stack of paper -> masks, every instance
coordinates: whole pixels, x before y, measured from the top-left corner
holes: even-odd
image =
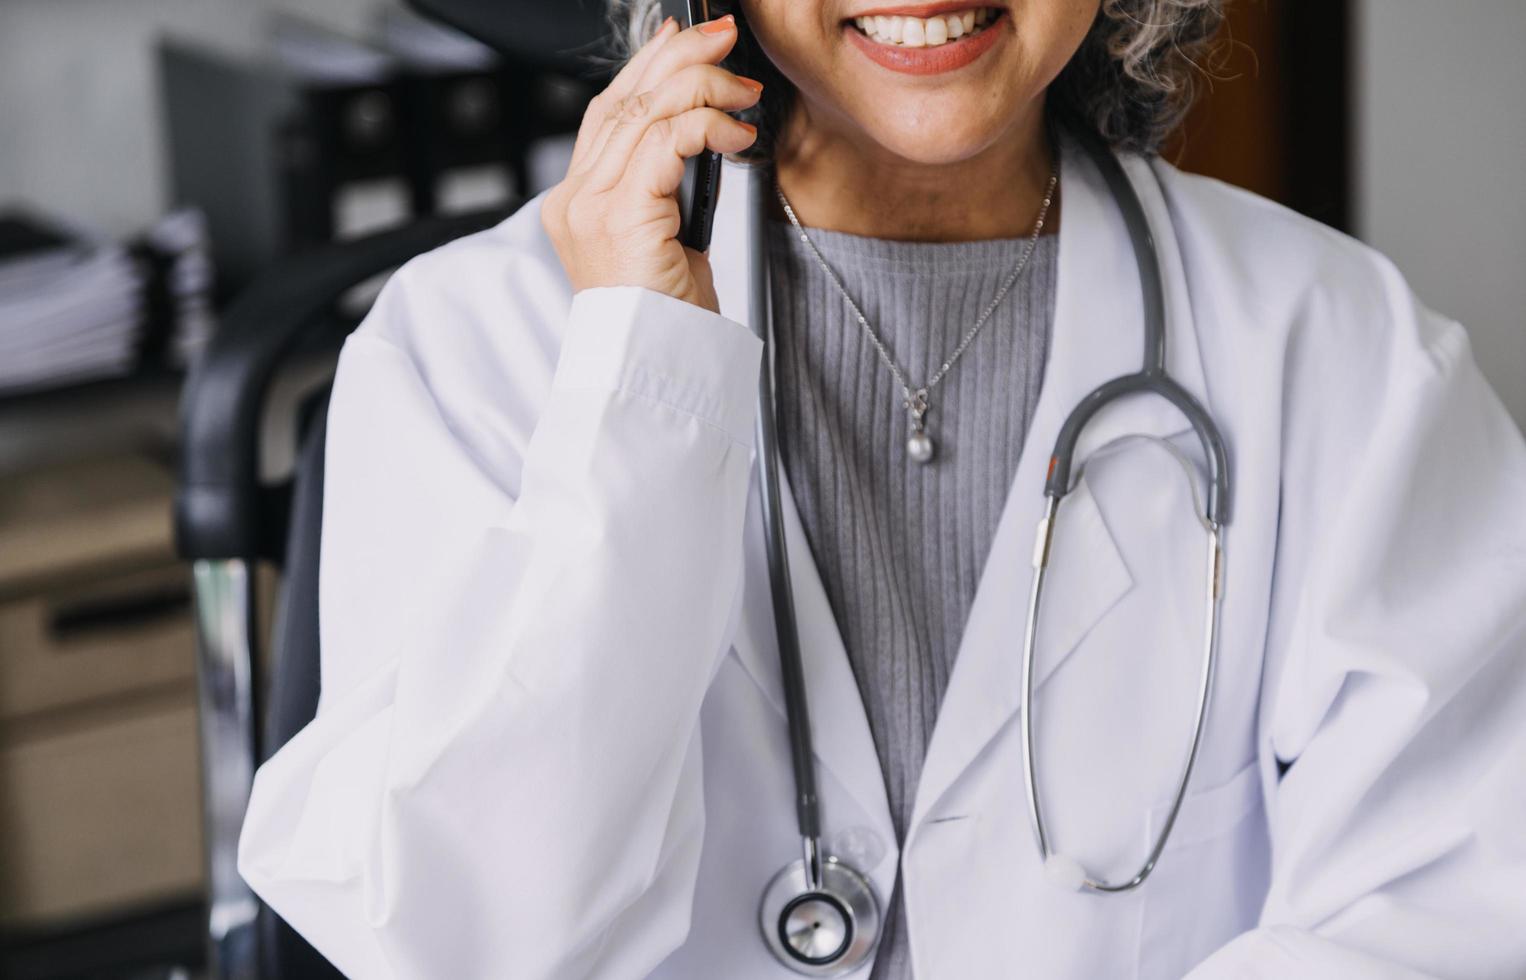
[[[165,312],[169,322],[164,327],[169,333],[165,353],[170,364],[185,366],[195,363],[210,339],[217,323],[213,306],[214,273],[206,216],[195,208],[182,208],[165,216],[142,236],[142,246],[154,259],[154,267],[159,270],[168,308]]]
[[[0,394],[128,373],[136,364],[144,318],[144,274],[125,248],[112,243],[70,234],[30,216],[0,213]]]

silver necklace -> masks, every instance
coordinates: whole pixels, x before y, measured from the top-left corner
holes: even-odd
[[[856,319],[902,390],[904,397],[902,404],[909,414],[910,430],[906,448],[909,458],[924,465],[934,457],[935,445],[926,428],[926,417],[931,408],[930,394],[956,363],[1026,268],[1044,226],[1058,180],[1058,171],[1051,171],[1038,215],[1020,258],[991,301],[951,354],[925,384],[913,387],[891,356],[886,346],[800,223],[794,209],[775,180],[776,194],[793,228],[850,307]]]

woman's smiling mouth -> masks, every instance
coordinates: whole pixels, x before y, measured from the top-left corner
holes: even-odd
[[[868,37],[881,43],[898,45],[909,48],[934,47],[986,31],[1000,16],[1003,10],[992,7],[975,7],[958,11],[926,17],[885,14],[862,15],[853,19],[854,25]]]
[[[954,70],[972,62],[986,52],[1007,32],[1000,29],[1007,18],[1003,7],[971,5],[957,2],[877,9],[858,14],[844,22],[844,30],[850,41],[875,62],[889,69],[908,74],[934,74]]]

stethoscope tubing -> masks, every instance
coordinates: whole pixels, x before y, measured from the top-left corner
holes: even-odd
[[[1052,453],[1045,488],[1045,513],[1038,526],[1023,646],[1021,750],[1030,821],[1044,867],[1069,885],[1102,893],[1124,892],[1139,887],[1150,876],[1163,852],[1188,789],[1203,738],[1217,656],[1223,557],[1222,538],[1231,504],[1228,453],[1222,434],[1203,405],[1168,375],[1164,280],[1153,231],[1138,193],[1114,153],[1094,137],[1079,136],[1079,140],[1096,164],[1123,216],[1133,247],[1144,302],[1145,344],[1142,370],[1104,382],[1081,400],[1062,424]],[[1202,519],[1208,533],[1204,638],[1192,734],[1165,819],[1140,869],[1126,881],[1114,884],[1088,872],[1079,864],[1054,853],[1044,820],[1035,749],[1034,668],[1043,589],[1062,499],[1071,491],[1072,459],[1085,425],[1108,404],[1136,395],[1155,395],[1168,401],[1185,417],[1201,443],[1210,472]]]
[[[820,813],[808,699],[783,523],[778,468],[780,460],[774,406],[771,300],[769,254],[766,243],[766,215],[768,183],[758,172],[749,172],[749,246],[752,251],[750,291],[750,322],[763,343],[762,366],[760,370],[756,435],[760,464],[760,490],[766,551],[795,787],[795,810],[807,880],[811,887],[821,887],[823,857],[820,845]]]
[[[1202,443],[1209,470],[1209,484],[1205,516],[1212,525],[1226,526],[1231,512],[1230,475],[1227,448],[1218,427],[1202,404],[1171,377],[1167,370],[1167,340],[1164,278],[1154,231],[1139,195],[1116,155],[1094,135],[1076,134],[1076,138],[1099,170],[1125,222],[1137,268],[1142,297],[1145,339],[1141,371],[1108,381],[1082,399],[1061,426],[1052,455],[1044,493],[1055,498],[1068,492],[1074,455],[1079,437],[1087,422],[1105,405],[1131,394],[1153,394],[1166,399],[1184,415]]]

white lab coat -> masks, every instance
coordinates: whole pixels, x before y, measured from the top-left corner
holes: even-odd
[[[416,259],[394,276],[344,351],[332,400],[321,579],[322,699],[318,718],[258,772],[239,867],[256,892],[354,978],[787,978],[759,939],[758,902],[766,881],[799,851],[752,450],[761,345],[748,328],[745,170],[728,165],[712,260],[724,317],[636,287],[571,291],[531,204],[500,226]],[[1021,634],[1046,461],[1063,416],[1094,385],[1140,364],[1142,307],[1130,240],[1093,164],[1066,152],[1055,328],[1041,395],[929,748],[904,849],[898,853],[870,729],[786,482],[785,517],[811,702],[828,849],[860,866],[887,900],[900,862],[917,978],[1517,978],[1526,976],[1526,446],[1472,362],[1462,328],[1420,306],[1391,264],[1360,244],[1247,193],[1137,157],[1126,162],[1157,225],[1168,284],[1170,368],[1225,430],[1237,489],[1229,531],[1220,663],[1204,748],[1167,852],[1144,888],[1118,897],[1060,891],[1042,873],[1027,818],[1019,744]],[[1131,873],[1158,828],[1189,732],[1200,645],[1204,539],[1179,462],[1155,444],[1117,438],[1138,431],[1201,454],[1183,420],[1159,400],[1111,406],[1088,427],[1082,453],[1101,447],[1062,508],[1037,657],[1038,762],[1056,846],[1106,875]]]

